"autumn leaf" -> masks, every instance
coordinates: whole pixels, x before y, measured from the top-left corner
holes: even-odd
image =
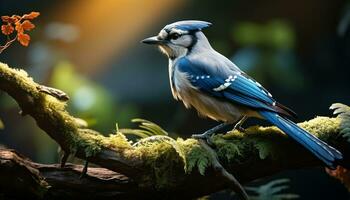
[[[347,169],[343,167],[339,166],[336,166],[338,167],[334,170],[333,170],[326,168],[326,172],[331,176],[338,179],[339,180],[347,187],[348,191],[350,191],[350,171]]]
[[[36,27],[35,26],[35,25],[28,20],[25,20],[21,25],[23,29],[28,31]]]
[[[25,46],[29,46],[28,45],[30,41],[30,36],[27,34],[22,34],[24,33],[20,34],[19,32],[17,40],[19,41],[21,45]]]
[[[10,19],[12,19],[8,16],[2,16],[1,18],[3,22],[9,22]]]
[[[15,23],[15,21],[18,21],[16,19],[9,16],[1,16],[2,21],[6,23],[6,22],[9,23]]]
[[[39,16],[41,14],[38,12],[32,12],[29,14],[22,15],[24,16],[21,18],[26,19],[33,19]]]
[[[8,25],[3,25],[1,26],[1,30],[4,35],[11,35],[9,34],[13,33],[14,29],[12,25],[10,24],[6,24]]]
[[[21,25],[20,21],[17,21],[15,24],[15,30],[19,33],[17,34],[22,34],[24,30],[23,31],[22,23]]]

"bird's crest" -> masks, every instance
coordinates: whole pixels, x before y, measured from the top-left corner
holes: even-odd
[[[184,21],[180,21],[169,24],[164,27],[164,30],[169,31],[174,28],[184,31],[200,31],[203,29],[208,27],[212,25],[210,22],[201,21],[195,20],[186,20]]]

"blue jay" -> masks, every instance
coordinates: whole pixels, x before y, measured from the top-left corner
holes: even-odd
[[[161,30],[157,36],[152,37],[142,40],[143,43],[157,45],[160,49],[169,59],[169,74],[171,90],[174,98],[183,102],[186,108],[193,107],[197,110],[199,114],[223,123],[199,135],[193,135],[197,138],[208,138],[217,131],[231,124],[235,124],[235,128],[239,129],[244,121],[249,117],[265,119],[276,126],[311,152],[329,167],[334,169],[337,165],[337,161],[342,160],[342,154],[337,150],[301,128],[289,119],[297,116],[292,110],[275,101],[270,93],[259,83],[239,69],[235,64],[212,48],[208,40],[202,31],[205,28],[209,27],[211,23],[203,21],[186,20],[177,22],[167,25]]]

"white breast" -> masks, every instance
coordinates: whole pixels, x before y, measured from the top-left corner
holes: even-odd
[[[191,85],[187,74],[174,69],[172,63],[169,63],[169,71],[171,87],[174,98],[183,102],[187,109],[193,106],[197,110],[200,115],[208,117],[217,121],[220,121],[233,123],[237,121],[246,113],[247,113],[246,109],[238,107],[229,102],[224,102],[205,94],[201,93],[198,89]]]

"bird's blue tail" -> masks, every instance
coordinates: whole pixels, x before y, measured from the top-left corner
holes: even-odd
[[[292,138],[302,145],[310,151],[321,160],[330,168],[335,168],[337,165],[337,161],[342,159],[342,154],[337,150],[306,131],[293,122],[288,119],[282,117],[275,113],[268,111],[260,111],[261,116],[262,116],[267,120],[278,127],[290,137]]]

